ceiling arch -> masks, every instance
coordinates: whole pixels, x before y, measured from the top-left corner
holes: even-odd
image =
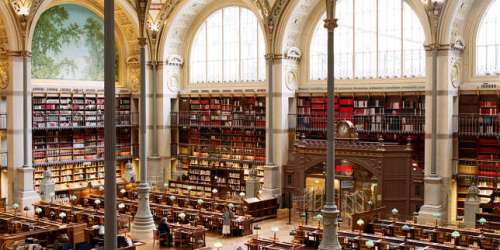
[[[321,0],[303,0],[301,1],[293,1],[288,7],[283,15],[279,29],[280,31],[277,37],[277,50],[284,54],[289,48],[294,47],[303,49],[307,39],[307,34],[312,35],[315,26],[318,20],[323,14],[325,10],[325,3]],[[410,5],[417,15],[421,23],[425,33],[426,43],[431,42],[431,31],[425,9],[420,0],[405,0]],[[335,11],[343,11],[338,9]]]
[[[165,30],[161,35],[158,56],[159,60],[162,61],[168,60],[169,57],[174,56],[179,56],[184,57],[185,52],[190,44],[186,42],[190,34],[194,33],[198,26],[208,14],[217,9],[227,6],[234,5],[238,5],[246,7],[252,10],[262,22],[264,12],[258,7],[262,7],[262,5],[250,0],[230,0],[226,1],[214,0],[187,0],[176,5],[173,10],[165,25]]]
[[[117,43],[121,45],[122,49],[120,54],[130,56],[139,54],[139,48],[137,40],[138,36],[138,22],[137,15],[133,6],[127,0],[119,0],[115,7],[116,34],[118,39]],[[45,1],[34,9],[33,17],[28,32],[28,38],[26,39],[27,49],[31,50],[31,44],[34,31],[37,22],[43,12],[51,7],[62,4],[74,4],[82,6],[96,13],[97,15],[102,17],[104,8],[102,0],[87,0],[83,1],[65,0],[52,0],[50,1]]]

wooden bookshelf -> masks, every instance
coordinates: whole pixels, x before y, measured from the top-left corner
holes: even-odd
[[[486,210],[491,209],[495,206],[500,206],[500,200],[493,195],[500,192],[500,118],[498,113],[500,102],[500,97],[497,95],[477,93],[475,94],[460,94],[459,101],[458,130],[458,159],[456,181],[457,179],[457,214],[459,217],[463,216],[464,202],[467,196],[468,188],[472,185],[476,185],[480,191],[481,209]]]
[[[51,170],[57,190],[65,190],[86,186],[88,182],[98,183],[103,180],[104,171],[103,167],[104,153],[104,96],[102,92],[96,91],[70,90],[66,91],[34,91],[32,98],[33,126],[32,138],[34,177],[35,189],[38,189],[45,170]],[[119,94],[116,100],[117,116],[117,145],[116,149],[117,163],[117,176],[121,177],[125,162],[132,159],[132,153],[131,131],[132,125],[131,98],[129,94]]]
[[[335,116],[336,120],[346,120],[351,121],[356,128],[359,135],[360,140],[369,141],[378,141],[381,135],[385,141],[406,144],[410,136],[414,150],[414,159],[419,166],[423,166],[424,160],[424,143],[425,97],[421,95],[378,95],[374,94],[369,96],[362,95],[338,96],[334,98]],[[320,93],[310,94],[304,93],[297,96],[297,114],[293,114],[289,119],[296,119],[296,138],[305,139],[326,139],[326,125],[327,99],[325,93]]]
[[[171,181],[171,186],[175,184],[179,188],[198,186],[200,190],[209,193],[214,188],[221,192],[236,194],[245,191],[245,181],[248,177],[249,169],[256,167],[259,177],[263,182],[263,167],[265,159],[265,98],[257,96],[234,96],[228,97],[220,96],[218,97],[184,97],[179,100],[178,149],[177,162],[184,171],[183,178],[176,183]],[[188,184],[186,186],[179,183]]]

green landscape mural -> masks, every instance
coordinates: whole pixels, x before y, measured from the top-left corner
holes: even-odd
[[[104,77],[104,31],[103,20],[91,11],[81,6],[68,4],[53,7],[44,12],[37,23],[35,29],[32,44],[32,78],[37,79],[87,80],[94,81],[103,81]]]

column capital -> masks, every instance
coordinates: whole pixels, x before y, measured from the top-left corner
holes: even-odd
[[[31,51],[25,50],[19,50],[15,51],[11,50],[13,51],[7,51],[7,55],[11,57],[31,57],[32,55]]]
[[[338,19],[336,18],[326,18],[324,21],[324,26],[328,31],[332,31],[338,26],[337,23]]]
[[[145,47],[147,43],[147,39],[145,37],[142,37],[138,38],[139,45],[142,47]]]

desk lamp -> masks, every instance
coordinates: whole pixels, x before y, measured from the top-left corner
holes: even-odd
[[[359,227],[359,235],[360,233],[360,236],[363,231],[363,230],[362,228],[365,223],[363,219],[359,218],[361,219],[358,219],[356,223]]]
[[[395,222],[397,220],[397,216],[399,212],[400,211],[396,208],[393,208],[391,211],[391,212],[393,216],[393,222]]]
[[[19,207],[19,204],[15,202],[11,205],[12,209],[14,209],[14,217],[18,216],[17,215],[17,211]]]
[[[256,237],[258,240],[258,233],[261,229],[260,225],[259,224],[255,224],[253,228],[253,229],[256,233]]]
[[[277,233],[279,230],[279,228],[277,227],[272,227],[272,229],[271,229],[273,233],[273,240],[276,241],[277,239]]]
[[[461,237],[460,236],[460,233],[459,232],[455,230],[455,232],[454,230],[451,234],[452,239],[453,237],[453,244],[456,245],[457,245],[457,241],[456,243],[457,238]]]
[[[365,242],[365,246],[370,249],[375,245],[373,240],[369,240]]]
[[[214,243],[214,247],[218,250],[223,247],[223,244],[220,242],[218,241]]]

